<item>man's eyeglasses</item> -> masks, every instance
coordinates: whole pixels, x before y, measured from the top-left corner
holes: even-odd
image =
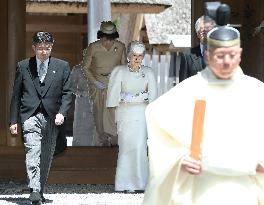
[[[38,52],[42,52],[45,51],[50,52],[52,49],[52,47],[35,47]]]

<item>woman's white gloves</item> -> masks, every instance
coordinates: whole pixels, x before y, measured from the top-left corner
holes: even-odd
[[[148,100],[148,94],[149,96],[148,92],[144,92],[146,91],[143,92],[139,92],[141,93],[134,94],[127,92],[122,92],[121,95],[121,101],[128,103],[138,103],[147,102]]]

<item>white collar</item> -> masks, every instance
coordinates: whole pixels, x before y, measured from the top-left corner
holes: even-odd
[[[200,43],[200,51],[203,57],[204,53],[204,48],[205,48],[204,44]]]
[[[203,70],[202,69],[201,74],[208,82],[208,83],[212,84],[216,84],[220,85],[221,84],[225,85],[233,83],[235,81],[237,81],[237,79],[241,79],[241,78],[244,74],[240,66],[238,66],[234,72],[233,76],[229,79],[226,80],[217,78],[208,66]]]

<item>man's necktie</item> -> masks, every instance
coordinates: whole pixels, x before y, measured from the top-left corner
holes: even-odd
[[[39,73],[39,77],[41,84],[44,80],[46,71],[45,70],[45,64],[43,63],[41,63],[39,67],[39,71],[38,75]]]

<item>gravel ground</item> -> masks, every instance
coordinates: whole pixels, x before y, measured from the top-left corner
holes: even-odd
[[[107,185],[75,184],[54,184],[50,185],[47,185],[43,196],[47,199],[45,204],[64,205],[141,205],[142,203],[144,194],[134,194],[118,192],[114,192],[114,185]],[[28,199],[29,193],[26,182],[14,182],[10,181],[8,182],[0,182],[0,205],[28,205],[31,203]]]

